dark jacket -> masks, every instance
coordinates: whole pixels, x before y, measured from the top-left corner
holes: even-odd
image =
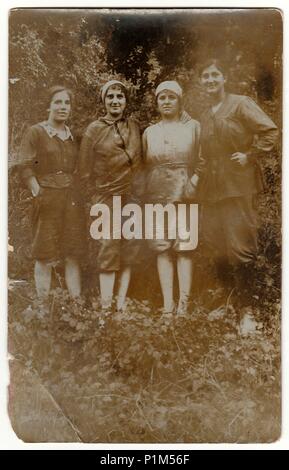
[[[99,199],[103,200],[113,195],[118,195],[127,194],[131,192],[134,177],[139,170],[141,163],[141,141],[140,130],[137,122],[130,118],[117,121],[111,121],[105,118],[100,118],[89,125],[84,134],[82,141],[80,150],[79,171],[82,180],[90,179],[94,189],[94,193],[99,195]]]
[[[246,96],[227,94],[221,106],[214,114],[210,107],[201,115],[201,142],[202,154],[206,162],[206,169],[200,185],[199,196],[202,201],[215,202],[224,198],[245,196],[260,192],[263,187],[259,164],[259,159],[262,153],[272,151],[278,137],[278,131],[276,125],[252,99]],[[247,153],[249,162],[242,167],[238,162],[232,161],[231,156],[236,152]]]

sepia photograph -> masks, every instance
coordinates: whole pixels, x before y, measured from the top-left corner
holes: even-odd
[[[227,443],[246,444],[276,442],[281,434],[281,231],[283,20],[281,11],[276,8],[16,8],[9,11],[8,275],[8,345],[10,379],[8,411],[11,425],[17,437],[26,443],[171,443],[182,444]]]

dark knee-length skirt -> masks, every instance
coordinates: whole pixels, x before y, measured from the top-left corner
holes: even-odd
[[[35,198],[34,202],[32,226],[33,232],[32,255],[34,259],[50,261],[60,260],[68,257],[72,257],[80,259],[85,253],[85,233],[86,229],[84,208],[79,191],[72,187],[58,189],[50,188],[41,188],[40,194]]]

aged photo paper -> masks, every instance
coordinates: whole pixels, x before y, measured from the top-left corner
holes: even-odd
[[[216,9],[122,9],[23,8],[9,10],[9,139],[8,172],[9,198],[9,285],[8,347],[10,376],[8,413],[14,432],[23,442],[136,443],[270,443],[279,439],[281,431],[281,212],[282,124],[282,54],[283,30],[281,10],[272,8]]]

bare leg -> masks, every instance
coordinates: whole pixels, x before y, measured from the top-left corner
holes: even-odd
[[[52,270],[51,265],[45,262],[39,261],[35,261],[34,274],[36,289],[38,297],[44,298],[48,296],[50,290],[51,280],[51,272]]]
[[[173,261],[169,253],[167,252],[162,253],[157,256],[157,263],[158,271],[163,298],[164,304],[164,310],[168,312],[172,312],[174,308],[173,293],[173,280],[174,274]]]
[[[112,303],[113,293],[115,281],[115,272],[113,271],[111,272],[101,272],[99,275],[100,287],[101,303],[103,308],[110,308]]]
[[[131,275],[131,267],[127,266],[120,272],[119,277],[119,282],[117,296],[117,309],[120,310],[122,309],[125,303],[127,293],[130,281]]]
[[[75,298],[80,296],[81,290],[81,277],[79,263],[73,258],[66,258],[65,261],[65,279],[68,290],[71,297]]]
[[[188,305],[189,298],[191,293],[193,264],[192,260],[189,256],[178,254],[177,259],[177,269],[179,285],[179,296],[178,313],[185,313]]]

